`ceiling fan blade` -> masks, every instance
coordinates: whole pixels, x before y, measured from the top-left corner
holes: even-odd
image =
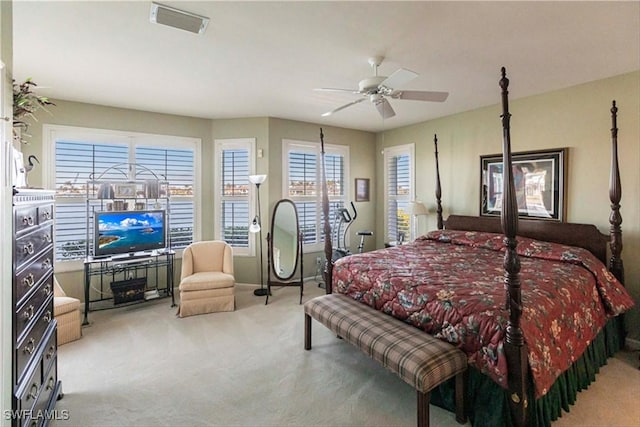
[[[387,88],[392,89],[403,86],[403,85],[416,78],[418,74],[408,69],[400,68],[391,75],[381,82],[379,86],[383,86]]]
[[[323,113],[321,117],[325,117],[333,114],[346,108],[364,101],[368,98],[361,98],[357,100],[341,106],[329,112]]]
[[[315,88],[314,91],[318,91],[335,92],[357,93],[361,93],[358,90],[354,89],[331,88],[330,88]]]
[[[387,119],[396,116],[395,112],[388,101],[384,98],[383,98],[379,101],[375,102],[375,104],[376,108],[380,114],[383,118],[383,119]]]
[[[397,91],[390,95],[392,98],[397,99],[413,100],[422,101],[439,102],[443,102],[448,98],[449,92],[424,91]]]

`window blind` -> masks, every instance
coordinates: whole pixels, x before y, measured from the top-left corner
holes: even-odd
[[[96,210],[101,209],[100,202],[94,200],[87,202],[87,181],[94,179],[117,182],[132,179],[155,179],[154,174],[160,179],[165,179],[170,182],[169,223],[169,240],[173,249],[183,248],[193,241],[194,217],[194,193],[193,189],[195,177],[194,150],[190,149],[140,146],[136,146],[131,156],[130,144],[114,143],[98,143],[61,140],[55,140],[55,178],[56,200],[55,218],[56,248],[56,261],[80,260],[86,257],[87,235],[91,236],[93,227],[87,216],[87,209]],[[142,166],[138,169],[140,176],[126,176],[122,168],[112,168],[123,163],[135,163]],[[154,173],[145,173],[145,168]]]
[[[250,161],[248,149],[223,149],[220,158],[221,188],[218,189],[221,197],[221,221],[222,239],[234,247],[249,248],[249,233],[248,229],[250,220],[249,197],[249,189]]]
[[[411,158],[409,154],[388,155],[387,160],[387,238],[390,242],[399,240],[400,233],[403,233],[406,240],[410,238],[411,223],[408,211],[408,206],[411,199],[412,190],[411,185]]]

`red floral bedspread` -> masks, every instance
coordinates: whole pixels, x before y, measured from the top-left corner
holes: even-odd
[[[410,244],[342,258],[337,261],[333,270],[333,291],[342,293],[413,325],[455,345],[468,354],[469,363],[507,389],[507,367],[503,346],[508,315],[505,305],[505,290],[503,280],[503,236],[499,234],[442,230],[431,232]],[[529,352],[528,359],[533,375],[537,397],[544,395],[559,375],[578,359],[609,318],[628,310],[635,304],[624,288],[597,258],[584,249],[518,237],[518,252],[520,256],[523,307],[522,326]]]

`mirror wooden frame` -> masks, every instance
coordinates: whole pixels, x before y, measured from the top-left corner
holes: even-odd
[[[303,253],[302,249],[303,241],[303,233],[300,231],[298,213],[295,203],[289,199],[281,199],[275,204],[271,218],[271,225],[269,233],[267,235],[267,246],[268,250],[267,259],[268,267],[267,290],[265,305],[268,304],[272,286],[296,286],[300,287],[300,298],[299,303],[302,304],[303,286]],[[297,239],[295,259],[291,273],[287,276],[281,276],[276,270],[274,259],[273,237],[276,224],[278,209],[286,204],[291,204],[295,217],[295,228],[297,231]],[[295,273],[299,272],[299,276]]]

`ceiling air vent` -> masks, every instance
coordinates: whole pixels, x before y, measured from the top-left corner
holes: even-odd
[[[209,22],[209,18],[208,18],[156,3],[151,3],[150,22],[165,25],[194,33],[199,34],[203,34]]]

